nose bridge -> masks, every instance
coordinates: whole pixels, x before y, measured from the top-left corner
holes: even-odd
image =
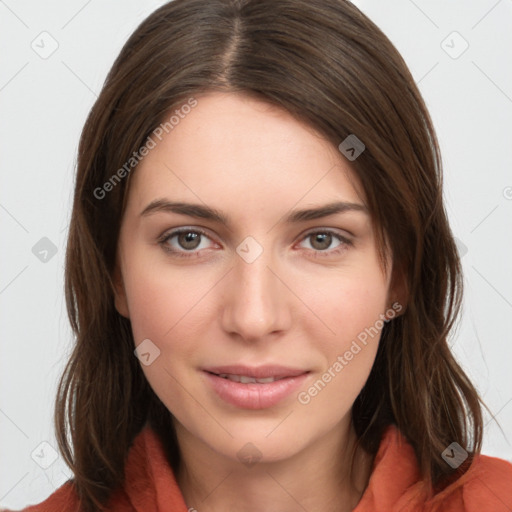
[[[231,278],[222,313],[224,328],[227,332],[235,332],[247,339],[254,339],[262,338],[275,331],[282,330],[287,328],[290,313],[288,309],[287,298],[282,285],[271,270],[274,266],[271,249],[264,249],[262,245],[249,237],[237,247],[237,253],[234,257],[234,267],[231,273]]]

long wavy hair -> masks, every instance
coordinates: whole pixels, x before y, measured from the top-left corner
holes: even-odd
[[[355,134],[367,148],[351,165],[363,187],[375,229],[380,255],[384,254],[386,237],[393,256],[392,283],[401,279],[408,295],[405,312],[385,325],[372,372],[351,410],[360,445],[374,456],[385,428],[394,423],[414,448],[424,480],[435,492],[452,474],[440,454],[455,440],[473,456],[480,451],[482,439],[481,402],[476,390],[451,353],[447,339],[458,318],[462,295],[461,265],[442,201],[442,168],[438,144],[429,113],[404,60],[380,29],[347,0],[174,0],[158,9],[139,25],[118,56],[87,119],[80,139],[73,208],[67,247],[65,279],[66,306],[76,342],[57,391],[55,423],[60,451],[74,474],[73,482],[83,511],[102,510],[114,490],[123,483],[125,459],[135,436],[149,423],[163,442],[170,463],[176,471],[181,459],[170,413],[152,391],[135,356],[130,322],[115,310],[113,278],[118,236],[131,174],[138,171],[135,165],[113,184],[112,177],[145,143],[169,112],[193,97],[209,91],[242,92],[278,106],[315,128],[337,147],[349,134]]]

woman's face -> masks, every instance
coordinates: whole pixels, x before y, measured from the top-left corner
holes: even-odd
[[[120,313],[130,319],[143,370],[151,386],[174,417],[179,439],[233,460],[277,461],[291,456],[337,434],[349,425],[351,407],[367,378],[375,358],[384,316],[395,298],[389,293],[389,279],[379,264],[371,220],[364,206],[364,197],[345,157],[321,136],[280,109],[238,94],[213,93],[197,97],[197,104],[161,137],[133,173],[119,240],[116,307]],[[320,211],[333,203],[344,203],[337,213]]]

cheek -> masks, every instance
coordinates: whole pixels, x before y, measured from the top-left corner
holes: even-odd
[[[133,335],[136,346],[148,338],[158,349],[158,357],[148,365],[142,364],[142,369],[152,389],[173,414],[186,418],[191,414],[202,415],[202,411],[198,410],[191,413],[194,403],[190,398],[190,393],[195,397],[199,392],[190,381],[190,362],[198,348],[200,340],[205,338],[198,332],[206,322],[204,303],[205,295],[214,282],[201,277],[188,275],[186,270],[165,268],[165,266],[134,265],[127,269],[125,283]]]
[[[376,265],[361,261],[360,267],[338,272],[327,277],[323,280],[317,281],[314,294],[310,294],[315,310],[320,312],[319,316],[330,329],[332,335],[325,338],[332,347],[342,351],[354,339],[358,337],[364,341],[364,333],[376,325],[380,330],[383,326],[382,318],[387,308],[388,290],[389,282]]]
[[[353,404],[364,385],[371,371],[375,357],[378,344],[378,335],[372,345],[364,346],[357,342],[348,344],[345,350],[336,351],[330,359],[326,367],[315,376],[308,385],[297,394],[298,411],[304,418],[305,425],[312,429],[320,427],[323,432],[328,432],[343,418],[350,414]]]
[[[192,361],[204,348],[204,341],[207,337],[211,322],[216,316],[212,314],[210,305],[215,295],[215,285],[220,279],[206,268],[202,271],[195,269],[178,268],[163,264],[152,265],[134,256],[125,269],[125,285],[132,330],[136,346],[148,338],[158,348],[159,357],[151,364],[142,368],[152,388],[170,410],[181,410],[184,404],[190,402],[190,397],[180,383],[187,383],[186,388],[189,392],[197,393],[188,381],[194,372]]]
[[[208,289],[208,282],[207,277],[198,277],[197,273],[193,276],[187,274],[186,270],[166,268],[161,266],[138,265],[127,270],[125,284],[132,327],[136,343],[145,338],[163,341],[171,336],[172,332],[179,329],[182,322],[188,320],[191,314],[197,314],[199,302]]]
[[[353,269],[345,274],[341,274],[324,282],[319,281],[317,290],[323,289],[323,294],[317,293],[310,295],[312,301],[317,300],[312,309],[323,312],[321,319],[331,332],[325,336],[315,337],[312,329],[311,336],[315,341],[315,350],[322,354],[323,367],[318,369],[318,375],[313,384],[304,390],[304,394],[297,400],[303,405],[307,405],[315,415],[334,418],[337,414],[348,411],[366,381],[374,362],[384,322],[383,318],[387,308],[388,283],[377,267],[366,264],[357,272]]]
[[[297,396],[298,405],[306,414],[306,422],[321,426],[326,431],[334,427],[340,419],[349,414],[353,404],[368,378],[374,363],[384,322],[380,315],[384,313],[385,294],[376,293],[374,289],[369,293],[363,293],[362,289],[353,290],[347,289],[330,298],[337,301],[336,306],[330,301],[330,315],[327,321],[335,333],[318,339],[314,350],[322,354],[322,365],[307,386],[300,390]],[[357,294],[349,293],[357,290]]]

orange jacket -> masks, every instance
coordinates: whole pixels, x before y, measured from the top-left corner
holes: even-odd
[[[512,512],[512,464],[500,459],[486,456],[478,456],[464,475],[430,500],[426,500],[427,492],[420,478],[417,462],[413,449],[394,426],[390,426],[385,432],[375,459],[372,473],[367,487],[354,512]],[[136,438],[128,456],[125,471],[125,485],[111,496],[108,510],[115,512],[187,512],[188,510],[171,468],[164,456],[163,449],[157,436],[149,427],[145,427]],[[77,512],[77,499],[71,483],[67,482],[41,504],[28,507],[22,512]]]

